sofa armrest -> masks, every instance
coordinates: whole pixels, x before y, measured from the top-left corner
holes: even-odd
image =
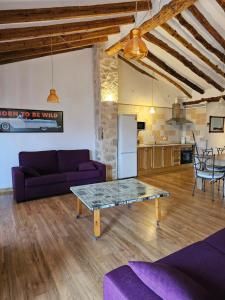
[[[130,267],[126,266],[122,266],[108,273],[104,276],[103,289],[103,300],[126,300],[130,299],[135,300],[133,299],[155,300],[163,300],[157,295],[142,282],[135,274]]]
[[[13,190],[14,198],[17,202],[21,202],[25,200],[25,178],[24,174],[21,169],[20,167],[13,167],[12,170],[12,178]]]
[[[97,169],[100,170],[102,178],[103,178],[103,181],[106,181],[106,165],[100,162],[94,161],[92,159],[92,161]]]

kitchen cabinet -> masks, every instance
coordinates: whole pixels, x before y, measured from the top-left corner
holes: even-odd
[[[138,150],[138,175],[145,175],[150,174],[156,172],[160,172],[167,168],[173,168],[177,167],[181,165],[181,152],[183,145],[182,145],[176,144],[178,145],[156,145],[139,147]],[[193,145],[189,145],[190,149]]]
[[[173,149],[173,165],[175,166],[179,166],[181,163],[181,146],[174,146]]]
[[[152,167],[152,148],[150,147],[142,147],[138,149],[138,171],[139,173],[144,174],[149,171]]]
[[[171,146],[164,146],[166,147],[162,147],[162,153],[163,157],[162,159],[163,163],[163,167],[171,167],[173,164],[173,147]]]
[[[143,148],[139,148],[138,151],[138,171],[141,172],[145,171],[146,169],[146,154],[145,156],[146,151],[146,147],[141,147]]]
[[[163,166],[163,147],[159,146],[155,147],[153,147],[153,168],[162,168]]]
[[[153,149],[149,147],[147,149],[147,170],[151,170],[153,166],[152,167],[153,155]]]

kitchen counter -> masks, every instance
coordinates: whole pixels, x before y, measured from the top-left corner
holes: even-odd
[[[189,160],[192,161],[189,155],[192,155],[193,151],[193,143],[182,144],[178,142],[176,143],[169,143],[147,144],[141,144],[137,146],[138,166],[138,175],[140,176],[144,175],[149,175],[154,173],[165,172],[173,170],[177,168],[181,168],[185,167],[189,164]],[[184,163],[184,159],[187,161]],[[187,157],[188,154],[188,159]]]
[[[160,144],[140,144],[137,146],[138,148],[153,147],[159,147],[174,146],[184,146],[182,147],[188,146],[192,146],[195,144],[189,143],[184,144],[178,143],[164,143],[166,144],[160,143],[162,144],[158,143]]]

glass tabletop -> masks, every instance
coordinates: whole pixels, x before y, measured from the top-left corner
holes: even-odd
[[[153,200],[157,198],[164,197],[169,197],[169,192],[159,189],[151,185],[145,183],[136,179],[132,178],[133,179],[118,180],[80,186],[71,187],[70,189],[83,203],[86,206],[92,211],[96,209],[100,209],[104,208],[113,207],[118,205],[129,204],[136,202],[140,202],[148,200]]]

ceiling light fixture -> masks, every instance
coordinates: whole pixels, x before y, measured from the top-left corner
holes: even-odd
[[[137,0],[136,3],[136,7],[135,24],[135,28],[133,28],[130,32],[130,37],[128,41],[125,46],[124,51],[124,57],[127,59],[139,60],[144,58],[146,57],[148,53],[148,49],[145,43],[142,39],[141,34],[141,29],[137,27],[137,14],[138,6],[137,8],[138,2]],[[150,9],[150,2],[149,4],[149,11]]]
[[[156,112],[154,107],[152,107],[154,106],[150,107],[149,113],[151,114],[155,114]]]
[[[59,103],[59,98],[56,92],[56,89],[53,88],[54,78],[54,73],[53,56],[53,52],[52,37],[51,38],[51,69],[52,75],[51,73],[52,79],[52,88],[50,89],[50,93],[47,99],[47,102],[52,103]]]

